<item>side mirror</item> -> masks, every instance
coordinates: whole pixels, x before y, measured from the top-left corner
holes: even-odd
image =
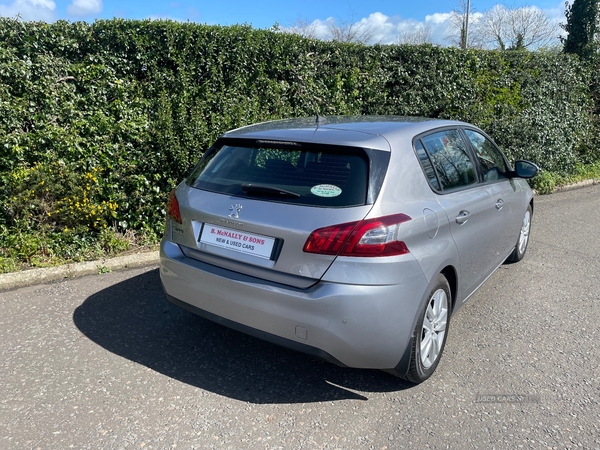
[[[514,173],[515,173],[517,177],[523,178],[527,179],[532,178],[540,171],[539,167],[535,164],[529,161],[523,160],[516,160],[515,163],[515,169]]]

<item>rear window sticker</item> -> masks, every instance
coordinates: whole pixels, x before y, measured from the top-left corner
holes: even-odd
[[[322,197],[330,198],[331,197],[337,197],[342,193],[342,189],[337,186],[329,184],[319,184],[321,185],[316,185],[311,188],[311,193],[317,196]]]

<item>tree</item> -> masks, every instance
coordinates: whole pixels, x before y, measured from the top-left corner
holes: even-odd
[[[355,23],[355,15],[352,11],[348,19],[342,19],[338,18],[337,21],[333,19],[327,21],[327,26],[330,37],[331,40],[340,42],[353,43],[359,43],[368,44],[372,39],[375,34],[373,26],[364,19],[363,19]]]
[[[507,8],[501,5],[497,5],[484,13],[474,28],[473,33],[484,43],[485,47],[503,50],[537,48],[550,45],[554,39],[558,38],[558,27],[551,23],[546,14],[538,8],[534,7]]]
[[[427,25],[422,24],[418,24],[414,29],[402,31],[397,38],[397,44],[403,44],[418,45],[422,44],[431,43],[432,39],[432,33],[431,28]]]
[[[597,49],[595,38],[598,32],[599,8],[599,4],[598,0],[575,0],[570,7],[567,1],[565,14],[567,20],[566,24],[561,24],[561,26],[567,33],[567,38],[561,38],[564,45],[563,49],[565,53],[572,53],[577,54],[586,59],[596,53]]]
[[[448,29],[449,33],[446,38],[455,46],[463,49],[470,48],[482,48],[483,44],[479,38],[479,34],[473,31],[477,26],[477,22],[482,15],[476,12],[475,9],[469,7],[469,2],[466,0],[459,0],[458,8],[451,12],[450,20]],[[467,33],[467,26],[470,31]],[[467,24],[467,19],[470,22]],[[467,14],[469,9],[469,14]]]
[[[350,43],[361,43],[366,44],[370,43],[374,36],[376,31],[372,25],[366,18],[359,21],[355,21],[355,16],[352,11],[348,19],[336,18],[331,17],[324,21],[318,20],[311,22],[303,18],[299,18],[288,27],[279,29],[283,32],[297,34],[304,37],[316,39],[329,40]]]
[[[306,19],[298,17],[295,22],[291,23],[289,27],[282,29],[279,26],[278,29],[288,33],[295,34],[299,35],[306,38],[315,39],[319,39],[318,26],[316,21],[310,22]]]

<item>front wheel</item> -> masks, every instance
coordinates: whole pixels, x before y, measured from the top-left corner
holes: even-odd
[[[532,210],[531,205],[529,205],[525,213],[516,246],[506,261],[510,263],[513,263],[521,261],[525,255],[528,245],[531,228],[531,224]]]
[[[409,381],[418,384],[428,379],[435,371],[443,353],[448,331],[450,314],[451,294],[449,284],[444,275],[439,274],[429,296],[428,300],[421,310],[415,329],[411,358],[410,367],[404,378]]]

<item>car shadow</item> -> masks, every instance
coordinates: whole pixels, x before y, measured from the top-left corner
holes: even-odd
[[[73,319],[79,330],[94,342],[111,352],[138,363],[179,381],[228,397],[257,404],[274,403],[304,403],[350,399],[367,400],[365,393],[399,391],[413,386],[381,371],[341,368],[313,357],[271,344],[224,327],[202,318],[173,305],[165,299],[157,270],[153,270],[114,285],[87,298],[74,312]]]

